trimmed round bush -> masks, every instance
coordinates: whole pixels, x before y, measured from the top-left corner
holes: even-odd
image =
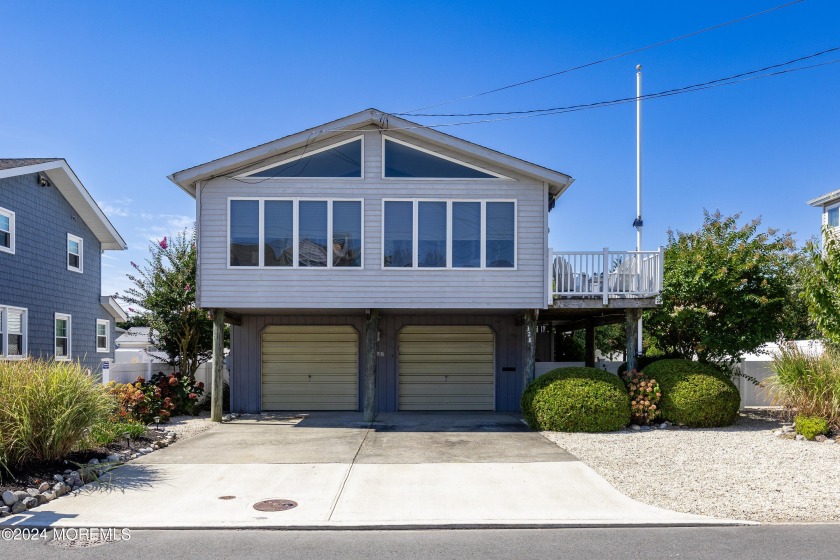
[[[555,369],[537,378],[526,387],[521,400],[521,407],[524,418],[533,429],[572,432],[602,432],[619,430],[630,422],[630,400],[623,382],[616,376],[599,369],[583,367],[568,367]]]
[[[740,394],[733,382],[714,366],[682,359],[667,359],[654,362],[646,366],[643,371],[647,376],[656,380],[659,384],[662,395],[660,403],[661,417],[675,424],[697,427],[719,427],[731,425],[737,417],[740,406]]]

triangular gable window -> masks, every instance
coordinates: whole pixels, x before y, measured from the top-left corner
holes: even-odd
[[[485,170],[411,146],[402,142],[389,139],[384,140],[384,155],[385,161],[384,174],[385,178],[431,178],[454,179],[490,179],[501,178],[501,176]]]
[[[345,142],[316,150],[311,150],[295,157],[244,175],[244,177],[261,178],[362,178],[362,138],[356,138]]]

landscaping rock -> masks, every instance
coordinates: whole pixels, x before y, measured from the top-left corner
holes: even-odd
[[[31,496],[26,498],[20,502],[26,509],[30,509],[38,506],[40,501],[36,498]]]
[[[17,514],[26,511],[27,509],[26,505],[25,505],[21,502],[17,502],[13,507],[12,505],[11,513],[13,514]]]
[[[46,501],[51,501],[57,498],[57,494],[54,492],[49,491],[41,495],[46,498]]]
[[[107,456],[105,460],[108,462],[118,462],[122,459],[119,455],[115,454],[112,454]]]
[[[59,482],[54,485],[52,489],[56,496],[60,497],[61,496],[65,495],[67,492],[66,486],[63,482]]]
[[[814,439],[816,442],[821,443],[827,441],[828,439],[825,435],[819,434],[821,435],[817,435]]]
[[[11,513],[10,508],[7,506],[0,506],[0,517],[5,517],[12,514]]]
[[[39,494],[36,498],[39,506],[40,505],[47,503],[49,501],[46,496],[45,494]]]
[[[27,488],[26,491],[27,492],[29,496],[38,498],[37,497],[40,493],[38,489],[34,488]]]
[[[632,424],[630,427],[631,430],[636,431],[640,431],[641,429],[640,425]]]
[[[38,490],[40,493],[44,493],[50,489],[50,484],[46,482],[44,482],[39,485]]]
[[[29,493],[25,491],[14,491],[13,493],[16,497],[18,502],[20,502],[25,499],[29,497],[30,497]]]
[[[646,425],[640,427],[641,431],[650,431],[651,429],[651,427]]]
[[[139,448],[139,452],[144,453],[150,453],[153,451],[151,447],[145,447],[140,449]]]
[[[797,434],[795,438],[795,440],[800,441],[805,441],[806,438],[801,434]]]
[[[99,459],[93,458],[88,462],[88,464],[95,465],[100,463]]]
[[[2,494],[2,501],[5,505],[10,507],[15,505],[19,500],[17,496],[13,492],[9,491],[4,491]]]
[[[55,474],[57,475],[54,475],[53,479],[58,482],[63,482],[64,480],[64,476],[60,474]]]

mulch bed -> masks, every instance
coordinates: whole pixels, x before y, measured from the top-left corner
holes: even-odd
[[[31,462],[12,472],[11,478],[7,472],[0,472],[0,494],[5,491],[25,490],[27,488],[36,488],[43,482],[54,484],[53,475],[63,473],[66,469],[78,470],[79,466],[87,464],[91,459],[97,459],[101,461],[109,455],[126,451],[128,447],[125,441],[117,441],[106,447],[90,450],[73,452],[62,460]],[[149,446],[156,441],[163,439],[165,432],[150,428],[144,435],[131,441],[131,447],[135,449]]]

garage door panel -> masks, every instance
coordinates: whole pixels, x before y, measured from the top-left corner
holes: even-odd
[[[399,338],[399,409],[404,410],[494,410],[495,386],[494,334],[488,327],[408,326],[401,331]]]
[[[262,410],[358,410],[358,333],[350,326],[271,326],[264,330],[261,338],[262,372]]]

